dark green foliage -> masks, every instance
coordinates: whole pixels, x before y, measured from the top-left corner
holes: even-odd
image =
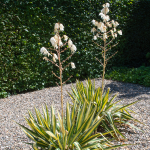
[[[76,64],[76,69],[72,71],[70,67],[66,70],[64,72],[63,80],[66,80],[71,74],[74,76],[69,82],[73,81],[77,78],[78,79],[84,79],[88,77],[92,78],[99,77],[102,69],[101,65],[95,60],[95,56],[101,59],[101,54],[97,47],[92,41],[93,36],[90,32],[92,27],[91,19],[95,19],[100,21],[100,17],[98,15],[102,7],[105,2],[104,0],[79,0],[57,0],[53,1],[49,0],[32,0],[34,1],[26,0],[2,0],[0,3],[0,62],[0,97],[5,97],[8,95],[28,91],[35,90],[50,86],[54,86],[57,79],[51,74],[52,69],[57,75],[58,69],[48,62],[46,62],[41,58],[43,57],[39,52],[41,47],[50,47],[49,39],[53,36],[54,23],[59,21],[65,26],[65,30],[64,34],[68,35],[76,46],[78,50],[72,58],[71,60]],[[110,15],[111,19],[117,20],[120,24],[120,29],[125,26],[125,22],[127,17],[128,17],[132,7],[132,0],[125,0],[116,1],[108,0],[111,4],[112,12],[111,10]],[[70,53],[66,53],[62,59],[67,57]],[[114,52],[110,52],[109,56],[110,54]]]
[[[123,68],[115,68],[111,71],[107,73],[106,74],[105,78],[108,79],[109,79],[125,82],[140,84],[146,86],[150,86],[150,67],[140,66],[142,67],[136,68],[129,68],[123,67],[125,68],[121,67]]]
[[[119,46],[117,47],[119,51],[118,52],[118,53],[111,63],[112,63],[117,66],[135,67],[139,67],[142,65],[144,65],[149,66],[149,62],[148,59],[146,59],[147,54],[150,50],[150,29],[149,31],[150,25],[150,1],[148,0],[140,0],[139,2],[135,3],[134,3],[132,12],[131,12],[130,16],[127,20],[126,26],[124,27],[123,31],[123,35],[124,35],[120,42]]]

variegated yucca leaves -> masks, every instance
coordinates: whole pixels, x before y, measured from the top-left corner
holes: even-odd
[[[117,137],[118,141],[120,138],[120,136],[124,138],[125,138],[123,134],[119,131],[119,127],[125,125],[127,125],[137,129],[133,124],[129,123],[129,120],[140,122],[131,116],[130,112],[134,112],[128,108],[130,106],[136,103],[137,101],[134,102],[126,105],[124,106],[117,103],[121,101],[120,100],[116,102],[112,101],[117,97],[117,95],[116,93],[113,97],[110,93],[110,88],[108,88],[106,92],[103,95],[101,99],[102,91],[102,90],[100,87],[96,89],[95,86],[95,80],[93,84],[89,78],[87,81],[86,79],[86,85],[82,84],[84,83],[77,80],[76,85],[76,89],[73,85],[71,93],[68,92],[69,95],[72,99],[74,103],[76,101],[83,104],[85,102],[88,104],[92,103],[98,106],[96,111],[99,112],[99,117],[103,116],[103,119],[100,124],[100,127],[103,127],[103,130],[108,132],[112,130],[115,132],[110,132],[110,133],[113,137]]]
[[[87,105],[86,103],[80,104],[77,105],[75,101],[71,109],[69,103],[67,103],[66,110],[66,115],[63,116],[66,117],[63,122],[64,122],[62,127],[62,122],[60,114],[58,112],[58,120],[57,120],[55,115],[53,105],[51,108],[51,116],[49,115],[47,105],[45,110],[44,106],[43,109],[43,117],[39,110],[35,108],[36,118],[34,117],[30,111],[29,112],[29,119],[25,118],[27,122],[30,127],[30,129],[24,126],[19,124],[25,133],[33,142],[34,143],[28,143],[26,144],[31,144],[34,150],[49,150],[54,149],[69,150],[73,150],[77,149],[78,150],[83,149],[87,150],[92,149],[111,149],[116,148],[121,146],[123,145],[113,145],[103,136],[109,133],[102,133],[104,134],[98,133],[94,134],[94,131],[101,122],[103,118],[103,116],[99,117],[98,113],[96,112],[97,108],[90,103]]]

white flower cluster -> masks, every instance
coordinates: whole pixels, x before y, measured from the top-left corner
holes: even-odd
[[[73,53],[78,49],[76,47],[71,40],[70,38],[68,41],[68,46],[71,50],[72,54]]]
[[[58,23],[56,23],[54,27],[54,32],[56,33],[55,36],[51,37],[50,40],[51,43],[53,47],[57,50],[59,46],[60,47],[64,45],[63,44],[60,36],[59,35],[59,31],[64,31],[64,26],[62,24]],[[67,35],[63,35],[63,40],[66,41],[67,41],[68,45],[68,46],[71,50],[72,54],[73,53],[78,49],[76,47],[71,40],[72,39],[69,39]],[[46,48],[42,47],[40,50],[41,53],[45,55],[52,56],[47,50]],[[59,57],[55,54],[53,54],[53,62],[57,62],[56,61],[58,58]],[[72,61],[71,63],[71,67],[74,68],[75,68],[75,65]]]
[[[64,31],[64,26],[62,24],[58,23],[56,23],[54,27],[54,32],[63,31]]]
[[[104,22],[99,22],[95,20],[92,20],[92,22],[97,28],[99,30],[102,32],[103,36],[103,38],[102,36],[103,40],[106,40],[108,38],[107,31],[108,28],[112,28],[112,30],[110,30],[111,35],[114,39],[115,38],[117,37],[117,33],[120,35],[122,35],[122,31],[121,30],[117,31],[116,28],[119,24],[118,22],[113,20],[111,21],[110,22],[110,17],[106,14],[109,12],[109,8],[110,4],[108,3],[107,3],[103,5],[103,8],[99,14],[101,17],[103,21]],[[96,40],[97,40],[97,39],[99,36],[98,32],[96,35],[95,34],[93,39]],[[91,31],[93,33],[95,33],[97,31],[96,28],[92,28]]]
[[[42,47],[40,50],[41,53],[45,55],[47,55],[49,56],[47,57],[52,56],[47,50],[45,47]]]
[[[63,44],[61,40],[61,38],[57,33],[55,36],[50,38],[50,41],[52,45],[55,49],[58,49],[58,46],[62,46]]]

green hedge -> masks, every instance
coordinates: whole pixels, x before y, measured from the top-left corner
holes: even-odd
[[[51,63],[46,62],[42,59],[42,55],[39,53],[40,47],[50,47],[49,39],[53,36],[53,32],[54,24],[59,21],[65,26],[65,30],[64,34],[66,34],[72,39],[78,50],[72,58],[72,60],[76,65],[76,69],[72,71],[69,67],[64,73],[64,80],[68,78],[71,74],[74,76],[69,82],[73,81],[77,78],[80,79],[84,79],[88,77],[92,78],[99,77],[102,70],[101,65],[93,58],[96,56],[101,58],[101,54],[95,46],[92,41],[92,34],[90,33],[92,26],[91,20],[95,19],[99,20],[101,18],[98,15],[102,7],[102,4],[106,2],[103,0],[57,0],[53,1],[49,0],[21,0],[2,0],[0,3],[0,15],[1,13],[0,22],[0,80],[0,97],[5,97],[9,95],[27,91],[41,89],[45,87],[54,86],[57,79],[51,74],[52,69],[57,75],[58,71]],[[111,19],[117,20],[120,24],[120,28],[124,28],[128,17],[132,9],[132,5],[134,0],[120,0],[115,2],[112,0],[108,0],[111,4],[111,9],[110,13]],[[65,58],[70,54],[66,53],[62,56]],[[112,55],[110,54],[117,49],[113,49],[108,55]]]
[[[118,47],[119,50],[117,55],[113,59],[112,63],[117,66],[135,67],[139,67],[143,65],[148,66],[150,65],[149,61],[150,43],[150,29],[149,31],[150,25],[150,0],[142,0],[138,2],[133,4],[133,8],[127,20],[126,25],[123,30],[123,38],[122,38]]]

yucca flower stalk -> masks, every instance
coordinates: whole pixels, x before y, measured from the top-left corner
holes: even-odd
[[[117,37],[117,32],[120,35],[122,35],[122,31],[120,30],[116,31],[118,30],[116,29],[119,24],[119,23],[113,20],[110,21],[110,17],[107,15],[109,12],[109,8],[110,4],[108,3],[104,4],[103,3],[103,8],[99,14],[101,16],[102,22],[99,22],[95,20],[92,20],[92,22],[96,27],[92,28],[91,32],[94,34],[94,38],[93,36],[94,42],[102,51],[102,55],[103,61],[102,63],[98,58],[95,57],[101,64],[103,66],[102,83],[102,93],[104,92],[104,88],[105,86],[104,81],[105,75],[105,71],[108,60],[114,56],[117,52],[114,53],[114,54],[107,58],[106,56],[106,52],[107,52],[113,47],[117,45],[119,43],[112,45],[112,43]],[[99,37],[103,42],[103,46],[102,46],[96,42],[95,42]]]
[[[40,51],[41,53],[45,55],[52,56],[52,60],[45,56],[43,59],[47,61],[49,61],[57,67],[59,68],[59,76],[57,76],[52,70],[53,75],[59,79],[60,81],[60,86],[57,82],[56,84],[61,87],[61,110],[62,124],[62,128],[63,126],[63,84],[64,84],[73,76],[70,76],[67,80],[63,82],[62,77],[63,70],[71,64],[71,66],[74,70],[75,68],[75,64],[72,62],[71,62],[67,65],[63,67],[63,63],[67,61],[74,53],[77,49],[76,47],[71,40],[67,35],[62,35],[64,36],[60,37],[60,32],[64,31],[64,26],[60,23],[56,23],[54,27],[54,31],[55,35],[54,36],[50,38],[50,41],[53,47],[54,48],[46,48],[42,47]],[[71,49],[71,55],[65,59],[66,60],[61,61],[61,53],[62,53],[69,49],[67,48]],[[56,53],[49,52],[46,50],[49,49],[54,51]],[[62,43],[62,38],[63,40],[66,43]],[[68,44],[68,45],[66,48],[65,46]],[[58,59],[58,64],[57,62]]]

